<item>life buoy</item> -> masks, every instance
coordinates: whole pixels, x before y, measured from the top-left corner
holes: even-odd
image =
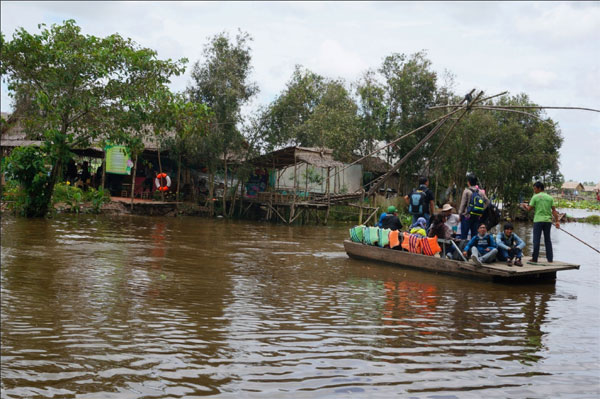
[[[155,179],[155,184],[158,190],[161,191],[167,191],[171,185],[171,180],[169,176],[165,173],[158,173]],[[165,183],[163,186],[163,178]]]

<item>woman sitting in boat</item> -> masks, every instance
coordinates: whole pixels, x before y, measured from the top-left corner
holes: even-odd
[[[409,233],[419,235],[423,237],[427,236],[426,230],[427,220],[423,217],[419,217],[416,221],[411,227]]]
[[[429,229],[428,237],[437,237],[438,239],[451,240],[457,242],[461,241],[453,238],[453,233],[451,229],[447,224],[447,217],[445,213],[435,214],[432,219],[432,223]],[[449,245],[446,249],[446,257],[450,258],[454,258],[455,249],[453,245]]]

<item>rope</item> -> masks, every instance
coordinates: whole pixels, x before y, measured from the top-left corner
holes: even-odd
[[[570,233],[562,228],[558,227],[556,227],[560,230],[564,232],[592,249],[597,252],[600,253],[600,250],[597,249]]]

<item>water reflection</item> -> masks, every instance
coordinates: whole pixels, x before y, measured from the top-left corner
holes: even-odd
[[[259,396],[334,396],[385,397],[396,394],[419,398],[444,397],[579,397],[600,394],[598,383],[600,300],[597,293],[598,269],[588,266],[597,260],[577,251],[573,259],[584,264],[581,271],[560,273],[557,284],[508,286],[455,278],[347,258],[341,244],[347,233],[346,228],[296,227],[187,218],[86,217],[31,221],[2,219],[2,319],[1,342],[2,397],[130,397]],[[573,251],[572,242],[556,235],[557,257]],[[530,242],[529,226],[519,226],[519,234]],[[574,232],[585,227],[571,225]]]

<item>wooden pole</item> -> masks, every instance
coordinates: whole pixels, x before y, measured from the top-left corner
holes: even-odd
[[[292,202],[290,209],[290,213],[289,222],[290,224],[292,222],[295,210],[296,197],[297,193],[297,165],[296,150],[294,150],[294,190]]]
[[[363,191],[360,198],[360,204],[359,217],[358,224],[360,225],[364,224],[362,223],[363,211],[363,207],[365,195],[365,192]]]
[[[131,209],[133,209],[134,199],[135,185],[135,181],[137,169],[137,164],[138,156],[136,153],[135,157],[133,169],[132,179],[131,190]]]
[[[103,160],[102,166],[103,164],[102,173],[101,186],[103,190],[105,188],[106,174],[106,153],[107,152],[103,151],[104,155]]]
[[[330,167],[327,167],[327,182],[326,186],[327,198],[327,206],[325,218],[324,222],[325,226],[327,223],[330,210],[331,195],[330,194]]]
[[[381,185],[396,171],[400,168],[400,166],[404,163],[420,148],[434,135],[435,135],[445,122],[449,119],[450,115],[447,115],[446,118],[442,119],[431,131],[397,163],[387,172],[383,175],[379,181],[374,184],[369,190],[368,195],[371,195],[378,190]],[[455,121],[451,128],[452,129],[465,114],[469,111],[470,107],[471,106],[467,105],[462,108],[458,108],[463,111]],[[474,103],[484,92],[480,92],[470,104]]]
[[[178,156],[178,166],[177,181],[176,198],[176,202],[179,202],[180,183],[181,175],[181,152]]]
[[[162,174],[162,166],[160,152],[160,148],[157,148],[158,159],[159,169],[159,174]],[[164,191],[162,191],[160,192],[161,196],[161,202],[164,202]],[[162,179],[159,179],[159,183],[161,180]]]

